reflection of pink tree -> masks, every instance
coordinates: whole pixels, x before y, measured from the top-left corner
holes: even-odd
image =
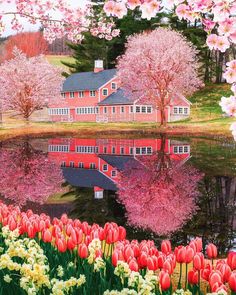
[[[181,165],[171,160],[167,161],[168,165],[163,165],[163,153],[153,156],[140,158],[140,163],[131,167],[127,167],[121,174],[118,182],[119,194],[119,199],[125,206],[127,213],[128,222],[130,225],[150,230],[160,235],[165,235],[175,231],[183,226],[186,221],[190,218],[196,209],[195,200],[198,193],[197,188],[197,184],[202,176],[197,170],[192,167],[185,165]]]
[[[21,145],[15,149],[5,148],[0,149],[0,194],[9,199],[15,202],[19,205],[23,205],[28,201],[43,203],[52,194],[61,190],[61,185],[63,181],[62,173],[60,167],[53,162],[49,160],[46,154],[42,152],[34,150],[26,141],[23,145]]]

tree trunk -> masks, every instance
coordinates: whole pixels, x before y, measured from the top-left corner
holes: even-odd
[[[166,108],[162,107],[160,109],[160,113],[161,119],[160,124],[161,128],[162,126],[165,127],[166,127],[166,120],[165,109]]]

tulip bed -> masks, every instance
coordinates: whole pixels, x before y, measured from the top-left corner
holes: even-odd
[[[102,294],[106,295],[129,294],[133,295],[140,294],[146,295],[151,294],[204,294],[212,292],[216,294],[236,294],[236,252],[229,252],[226,259],[217,259],[217,250],[214,244],[208,244],[206,251],[208,257],[206,259],[202,252],[202,242],[200,238],[193,239],[187,246],[179,246],[172,250],[170,242],[166,240],[162,242],[160,251],[156,247],[153,241],[130,241],[126,239],[126,229],[114,223],[107,223],[103,228],[96,224],[90,225],[86,222],[69,219],[65,213],[60,219],[55,218],[51,220],[46,214],[37,215],[30,210],[22,213],[18,207],[8,206],[0,202],[0,295],[31,294],[51,294],[55,295],[70,294],[78,294],[89,295]],[[176,270],[180,268],[179,277],[176,281]]]

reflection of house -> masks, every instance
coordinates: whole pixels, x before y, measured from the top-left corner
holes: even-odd
[[[116,69],[104,70],[103,67],[103,62],[98,60],[95,64],[94,72],[75,73],[68,77],[64,83],[61,97],[56,104],[50,105],[48,110],[51,120],[56,121],[78,121],[101,122],[125,122],[129,121],[148,122],[160,122],[160,112],[152,107],[151,105],[141,104],[138,100],[134,101],[130,100],[119,86],[119,82],[116,76]],[[180,95],[176,95],[171,102],[171,105],[166,108],[166,117],[168,122],[187,118],[190,113],[190,102],[184,97]]]
[[[111,190],[116,191],[116,183],[119,172],[120,171],[124,170],[127,165],[140,164],[142,157],[146,157],[151,156],[159,152],[163,149],[164,154],[168,155],[171,160],[182,162],[186,161],[190,156],[190,148],[189,144],[176,142],[173,145],[171,140],[166,140],[164,146],[163,145],[161,139],[136,139],[132,140],[126,139],[80,139],[72,138],[70,139],[63,138],[59,139],[50,139],[48,147],[49,157],[53,159],[61,165],[65,179],[73,186],[82,187],[95,188],[95,191],[99,192],[99,187],[102,190]]]

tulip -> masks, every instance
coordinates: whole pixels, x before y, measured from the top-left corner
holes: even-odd
[[[187,264],[191,263],[195,254],[195,253],[192,247],[188,246],[186,246],[186,252],[185,263],[187,263]]]
[[[175,251],[176,257],[176,261],[181,264],[185,262],[186,258],[186,248],[184,246],[180,246],[176,248]]]
[[[88,248],[85,243],[83,243],[79,245],[78,248],[78,254],[80,258],[84,259],[88,257]]]
[[[134,256],[134,252],[132,248],[130,247],[132,246],[127,246],[124,251],[124,257],[126,261],[131,257],[132,259]]]
[[[56,242],[58,250],[63,253],[64,252],[67,250],[67,244],[64,238],[60,238],[56,240],[58,241]]]
[[[199,271],[204,268],[204,257],[202,253],[196,253],[194,257],[193,258],[193,264],[195,269]]]
[[[208,281],[209,279],[210,274],[212,271],[212,265],[211,263],[207,263],[207,264],[204,269],[201,270],[201,276],[204,280]]]
[[[112,259],[112,264],[115,268],[117,266],[117,262],[118,262],[119,255],[117,250],[115,250],[114,252],[113,250]]]
[[[235,272],[231,274],[228,281],[230,289],[234,292],[236,292],[236,273]]]
[[[163,267],[164,262],[165,260],[165,256],[161,254],[157,257],[158,268],[162,269]]]
[[[171,285],[171,281],[170,276],[167,272],[163,271],[161,271],[159,277],[160,285],[162,290],[165,291],[169,289]]]
[[[146,267],[147,265],[147,261],[148,257],[146,253],[144,252],[143,251],[139,257],[139,261],[142,268]]]
[[[119,227],[119,239],[120,241],[125,240],[126,236],[126,229],[124,227],[120,226]]]
[[[229,252],[227,259],[227,262],[230,267],[232,271],[236,269],[236,252]]]
[[[169,240],[163,240],[161,244],[161,250],[164,254],[169,255],[167,254],[171,253],[171,244]]]
[[[210,259],[215,259],[217,256],[217,247],[213,244],[212,243],[208,245],[206,249],[207,255]]]
[[[150,271],[151,270],[155,271],[156,269],[154,261],[152,257],[148,257],[147,262],[147,267]]]
[[[76,244],[74,242],[72,237],[70,237],[67,242],[67,247],[69,250],[73,250],[75,248]]]
[[[130,260],[129,264],[128,264],[131,271],[139,272],[138,271],[139,269],[138,264],[136,260],[136,258],[135,260],[134,258]]]
[[[50,230],[49,229],[45,229],[47,230],[43,231],[42,238],[45,243],[51,243],[52,239],[52,234]]]
[[[190,270],[188,273],[188,280],[189,284],[196,285],[198,284],[199,280],[199,276],[198,272],[194,270]]]

